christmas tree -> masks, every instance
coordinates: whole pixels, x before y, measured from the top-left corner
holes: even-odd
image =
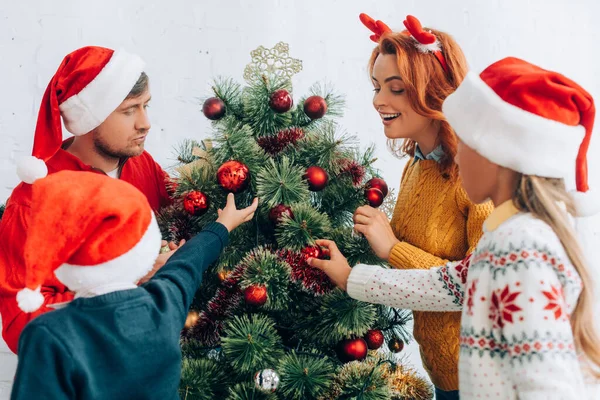
[[[203,103],[203,114],[213,121],[214,134],[210,140],[188,140],[178,149],[176,175],[172,190],[176,202],[158,215],[164,239],[176,241],[188,239],[217,217],[217,210],[224,206],[227,193],[234,192],[238,208],[248,206],[254,197],[259,197],[259,208],[254,219],[231,233],[230,243],[216,264],[206,272],[189,314],[182,336],[183,365],[180,393],[182,399],[426,399],[433,397],[429,385],[394,357],[409,338],[405,326],[411,317],[409,313],[354,300],[333,285],[322,272],[307,265],[307,257],[328,257],[315,243],[316,239],[334,239],[352,266],[358,263],[380,264],[365,239],[352,233],[354,210],[363,204],[390,207],[393,202],[385,182],[376,175],[372,146],[361,152],[350,136],[339,133],[339,128],[331,118],[342,114],[343,99],[326,86],[317,85],[294,107],[291,77],[301,70],[301,61],[289,58],[287,44],[280,43],[272,49],[259,48],[251,53],[253,60],[243,73],[247,84],[244,88],[230,79],[216,79],[213,88],[214,95]]]

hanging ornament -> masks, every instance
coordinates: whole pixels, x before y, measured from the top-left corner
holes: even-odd
[[[195,326],[198,321],[199,317],[199,313],[196,311],[189,311],[184,325],[185,329],[189,329],[194,326]]]
[[[310,246],[303,248],[301,251],[302,257],[306,260],[310,258],[315,258],[319,259],[323,256],[323,252],[321,248],[318,246]]]
[[[378,349],[383,345],[384,341],[384,336],[382,331],[378,329],[372,329],[374,330],[369,330],[365,335],[365,340],[369,349],[374,350]]]
[[[368,350],[367,344],[365,340],[361,338],[355,338],[353,339],[348,339],[341,341],[338,345],[337,353],[339,359],[343,362],[349,362],[358,360],[362,360],[366,358]]]
[[[378,207],[383,203],[385,197],[380,189],[376,188],[368,188],[370,189],[365,189],[365,193],[364,194],[366,199],[371,207],[377,208]]]
[[[280,378],[276,371],[269,369],[264,369],[264,370],[257,372],[254,377],[255,384],[258,389],[263,392],[268,393],[272,393],[276,391],[279,385]]]
[[[261,306],[266,303],[268,298],[267,293],[267,287],[260,285],[252,285],[247,287],[244,291],[244,297],[246,304],[253,306]]]
[[[275,225],[279,224],[285,215],[291,219],[295,218],[291,208],[288,206],[283,204],[279,204],[271,209],[269,213],[269,218],[271,222]]]
[[[220,166],[217,172],[217,178],[220,186],[228,192],[237,193],[241,192],[247,188],[250,182],[250,175],[249,168],[244,164],[238,161],[232,160],[224,163]]]
[[[317,166],[310,166],[306,171],[304,177],[308,182],[309,186],[309,190],[316,192],[324,189],[327,184],[328,180],[328,175],[326,171],[322,168]]]
[[[401,352],[402,351],[404,347],[404,343],[400,338],[394,337],[388,343],[388,347],[392,352],[397,353]]]
[[[200,216],[204,214],[208,210],[209,206],[209,201],[208,196],[203,193],[199,191],[192,191],[187,193],[183,201],[184,209],[191,215],[196,216]]]
[[[293,104],[293,100],[291,96],[287,90],[283,89],[279,89],[272,93],[270,97],[269,105],[271,109],[277,113],[283,113],[288,112],[291,108]]]
[[[219,120],[225,115],[226,111],[226,107],[224,102],[220,98],[216,97],[211,97],[204,102],[202,109],[203,114],[210,120]]]
[[[305,100],[304,105],[304,111],[307,116],[313,120],[322,118],[326,114],[327,110],[327,105],[326,100],[319,96],[310,96]]]
[[[379,189],[382,193],[384,198],[388,195],[388,187],[386,183],[383,179],[375,177],[375,178],[370,179],[365,185],[365,189],[375,188]]]

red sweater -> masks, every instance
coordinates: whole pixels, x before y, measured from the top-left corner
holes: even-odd
[[[2,335],[11,350],[16,353],[18,346],[18,340],[22,330],[29,321],[41,314],[53,310],[47,305],[69,301],[73,298],[72,293],[53,276],[42,285],[41,291],[45,298],[44,305],[35,313],[25,313],[20,310],[16,301],[16,293],[25,286],[25,270],[23,249],[28,227],[31,201],[31,184],[20,183],[13,191],[7,203],[0,225],[0,314],[2,318]],[[171,201],[166,188],[167,175],[148,153],[144,151],[142,155],[127,159],[122,166],[120,179],[132,184],[145,194],[152,208],[157,210]],[[47,163],[49,174],[64,170],[103,172],[93,168],[61,148]],[[53,232],[48,232],[48,241],[52,240]]]

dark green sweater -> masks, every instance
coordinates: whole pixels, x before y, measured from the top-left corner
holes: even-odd
[[[19,341],[19,361],[11,399],[91,399],[95,400],[140,399],[177,399],[181,367],[180,332],[184,325],[189,307],[195,293],[201,282],[204,270],[217,259],[228,240],[227,228],[218,223],[212,223],[177,251],[149,282],[138,288],[114,292],[91,298],[78,298],[64,308],[44,314],[31,321],[22,332]]]

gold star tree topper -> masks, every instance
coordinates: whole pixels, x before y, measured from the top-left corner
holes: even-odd
[[[259,78],[265,73],[272,74],[289,79],[302,70],[302,60],[294,59],[289,56],[289,44],[282,42],[278,42],[271,50],[261,46],[251,52],[252,62],[246,66],[244,73],[244,77],[248,82]]]

